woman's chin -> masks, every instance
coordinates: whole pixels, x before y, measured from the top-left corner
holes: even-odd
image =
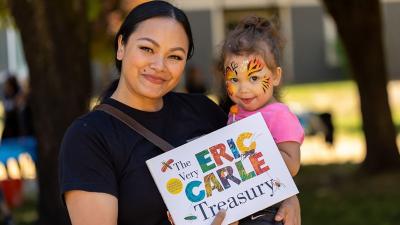
[[[146,89],[142,91],[142,96],[150,99],[159,99],[163,97],[168,91],[162,90],[159,88],[146,88]]]

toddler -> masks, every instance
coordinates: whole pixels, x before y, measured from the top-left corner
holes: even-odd
[[[281,80],[282,74],[281,61],[282,41],[278,31],[270,21],[259,17],[248,17],[240,22],[234,30],[229,34],[222,47],[221,62],[223,62],[225,82],[227,91],[229,98],[236,104],[230,109],[228,124],[229,124],[260,111],[292,176],[296,175],[300,166],[300,147],[304,138],[304,131],[297,118],[289,109],[285,104],[279,102],[276,96],[276,90]],[[241,220],[240,224],[251,225],[259,224],[263,225],[282,224],[282,222],[275,222],[275,216],[279,207],[279,203],[254,214]]]

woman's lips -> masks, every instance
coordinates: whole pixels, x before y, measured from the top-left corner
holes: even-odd
[[[167,80],[158,77],[156,76],[151,75],[147,74],[143,74],[143,77],[150,82],[154,84],[158,84],[158,85],[163,83]]]

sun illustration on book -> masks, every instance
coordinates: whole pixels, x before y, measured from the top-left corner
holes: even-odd
[[[167,181],[166,186],[167,191],[172,194],[175,195],[179,194],[183,189],[183,184],[181,180],[177,178],[172,178]]]

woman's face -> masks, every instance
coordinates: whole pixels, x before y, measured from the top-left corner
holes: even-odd
[[[122,43],[122,37],[119,37],[119,47],[117,51],[117,59],[122,61],[120,84],[118,88],[124,88],[125,94],[131,101],[142,102],[149,100],[160,100],[165,94],[173,89],[179,81],[185,67],[188,50],[188,38],[182,25],[177,21],[171,18],[152,18],[139,23],[136,29],[130,36],[126,43]]]

